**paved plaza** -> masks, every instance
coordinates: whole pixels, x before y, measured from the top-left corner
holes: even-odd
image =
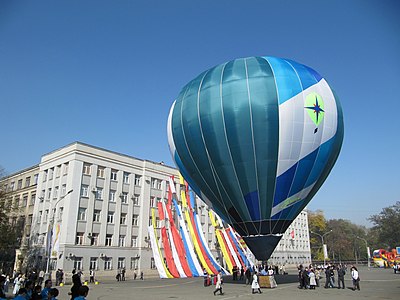
[[[129,279],[123,282],[109,281],[102,282],[99,285],[89,284],[90,291],[88,296],[88,300],[125,299],[188,299],[192,300],[213,298],[218,299],[239,299],[243,300],[250,299],[271,299],[271,297],[282,300],[287,299],[359,299],[363,298],[368,299],[400,299],[400,274],[394,274],[392,270],[388,269],[377,269],[373,268],[369,270],[365,267],[359,267],[361,291],[353,291],[347,288],[351,286],[350,274],[346,274],[345,279],[346,289],[327,289],[320,287],[315,290],[301,290],[297,288],[298,284],[295,269],[286,276],[276,276],[278,287],[274,289],[262,289],[263,294],[251,294],[251,288],[240,282],[232,282],[229,277],[225,277],[223,287],[224,291],[224,295],[213,296],[213,292],[214,286],[204,287],[202,278],[173,279],[163,279],[149,278],[142,281]],[[71,286],[59,287],[60,293],[59,300],[65,300],[70,299],[67,295]],[[322,286],[326,279],[322,279]]]

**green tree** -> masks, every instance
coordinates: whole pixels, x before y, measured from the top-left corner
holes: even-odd
[[[5,180],[2,180],[4,176],[4,171],[0,166],[0,180],[4,181],[0,185],[0,255],[0,269],[4,272],[8,272],[12,271],[13,266],[15,259],[15,250],[19,247],[21,240],[23,230],[24,222],[22,218],[13,217],[13,212],[17,209],[12,204],[10,192],[6,191],[6,187],[4,184]]]
[[[332,219],[327,221],[327,229],[332,231],[326,238],[326,242],[328,247],[329,258],[336,261],[349,260],[354,260],[356,254],[358,258],[367,259],[367,252],[366,248],[365,243],[363,239],[367,240],[367,230],[364,226],[360,226],[350,222],[349,220],[339,219]]]
[[[316,212],[308,211],[308,222],[310,234],[310,239],[311,255],[312,259],[317,260],[324,260],[322,245],[320,237],[317,235],[319,234],[321,235],[325,233],[327,229],[327,222],[324,216],[323,211],[317,210]]]
[[[369,219],[374,225],[371,230],[372,234],[376,237],[376,248],[386,248],[391,249],[400,246],[400,201],[398,201],[393,205],[382,209],[382,211],[378,214],[372,215]]]

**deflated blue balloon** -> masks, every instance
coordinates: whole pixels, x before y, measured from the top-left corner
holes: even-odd
[[[344,133],[342,111],[338,100],[324,78],[311,68],[290,60],[272,57],[250,57],[235,60],[222,64],[204,72],[187,84],[172,105],[168,120],[168,137],[171,153],[176,164],[183,176],[197,194],[227,222],[233,226],[244,239],[258,259],[267,260],[284,232],[320,188],[330,172],[340,152]]]

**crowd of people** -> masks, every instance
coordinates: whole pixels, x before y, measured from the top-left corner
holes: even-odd
[[[324,288],[332,288],[345,289],[345,284],[344,280],[345,276],[348,271],[348,266],[346,265],[340,264],[336,266],[328,264],[325,268],[320,266],[314,267],[313,265],[309,265],[309,267],[305,267],[301,264],[298,268],[299,289],[309,289],[313,290],[317,287],[320,287],[320,280],[325,274],[325,283]],[[359,286],[360,279],[358,271],[356,267],[352,266],[350,270],[350,274],[352,279],[353,284],[352,288],[355,292],[355,290],[360,290],[360,284]],[[337,286],[336,283],[335,276],[337,276]]]
[[[15,271],[13,275],[0,275],[0,300],[7,299],[5,295],[11,292],[10,288],[13,287],[12,292],[14,299],[23,300],[56,300],[59,294],[59,290],[53,286],[53,283],[51,279],[44,280],[45,273],[41,271],[38,273],[33,269],[29,274],[19,274]],[[72,272],[72,280],[73,284],[70,291],[71,300],[85,300],[89,290],[87,286],[82,284],[81,275],[83,274],[74,270]],[[61,285],[64,279],[64,273],[60,268],[56,272],[56,278],[55,285],[57,286]]]

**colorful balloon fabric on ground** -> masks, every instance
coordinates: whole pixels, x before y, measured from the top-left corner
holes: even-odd
[[[272,57],[250,57],[231,61],[207,70],[191,81],[184,87],[173,104],[168,119],[168,140],[173,159],[183,176],[197,194],[215,211],[241,234],[258,259],[268,259],[281,236],[319,189],[329,174],[340,152],[344,134],[342,110],[339,101],[324,78],[311,68],[290,60]]]

